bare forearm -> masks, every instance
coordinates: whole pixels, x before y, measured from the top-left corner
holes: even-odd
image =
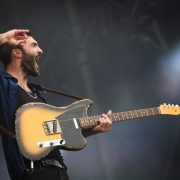
[[[95,131],[92,129],[85,129],[87,130],[83,130],[82,133],[85,138],[99,133],[101,132]]]

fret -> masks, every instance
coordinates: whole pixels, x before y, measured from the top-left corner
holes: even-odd
[[[126,112],[126,116],[128,120],[129,119],[128,112]]]
[[[136,112],[136,117],[138,118],[137,110],[134,110],[135,114]]]
[[[91,117],[87,117],[85,118],[86,120],[86,125],[89,127]]]
[[[128,111],[131,113],[132,120],[134,118],[133,115],[132,111]]]
[[[94,121],[93,120],[90,116],[89,120],[89,124],[92,125]]]
[[[126,121],[127,117],[126,112],[123,112],[121,113],[124,121],[125,119]]]
[[[137,115],[138,119],[139,117],[143,117],[141,110],[136,110]]]
[[[154,115],[153,107],[152,109],[151,107],[152,115]]]
[[[97,121],[97,120],[96,116],[91,116],[93,117],[92,120],[96,125]],[[93,125],[94,125],[94,124],[93,123]]]
[[[80,126],[83,127],[85,126],[84,119],[85,118],[80,118],[82,119],[79,119]]]
[[[155,114],[159,114],[160,113],[159,108],[153,108],[155,113]]]
[[[95,118],[93,125],[98,125],[99,121],[99,118],[102,116],[100,115],[96,116],[96,120]]]
[[[117,113],[113,113],[113,120],[116,121],[117,121],[116,114]]]
[[[117,121],[116,118],[115,113],[113,113],[111,117],[112,117],[113,121]]]
[[[118,113],[114,113],[115,121],[118,121],[119,118]]]
[[[94,116],[90,116],[92,117],[88,117],[88,121],[90,122],[94,122]]]
[[[149,115],[154,115],[154,113],[152,109],[153,108],[148,108],[147,110]]]
[[[141,114],[141,117],[143,117],[143,115],[142,110],[139,110]]]
[[[158,108],[150,108],[152,112],[151,116],[152,115],[160,114],[159,113],[159,112]]]
[[[120,119],[121,120],[123,120],[123,116],[122,113],[123,112],[119,113]]]
[[[131,111],[127,111],[126,113],[127,115],[128,120],[129,119],[133,119],[133,117]]]
[[[136,111],[131,111],[132,116],[133,118],[137,118],[137,114]]]
[[[152,108],[154,113],[154,115],[159,114],[159,109],[157,108]]]
[[[117,120],[115,121],[119,121],[121,117],[121,116],[118,112],[117,115]]]
[[[120,119],[118,120],[124,120],[122,113],[119,113],[119,114]]]
[[[88,127],[90,122],[91,117],[86,117],[85,120],[86,118],[86,123]]]
[[[84,127],[86,127],[86,118],[83,118],[84,123]]]
[[[121,120],[125,120],[124,119],[123,113],[119,113],[121,117]]]
[[[117,116],[117,122],[119,120],[120,116],[119,115],[121,114],[117,113],[116,112]],[[121,115],[121,117],[122,117],[122,116]]]
[[[120,120],[120,116],[119,115],[121,114],[117,113],[114,113],[109,116],[113,123],[114,120],[115,122]]]
[[[99,118],[102,116],[100,114],[99,116],[95,116],[94,122],[96,126],[99,122]]]
[[[148,116],[148,114],[146,110],[147,109],[142,109],[142,115],[144,116]]]
[[[98,120],[100,116],[97,116],[99,117],[95,120],[94,121],[93,125],[97,125],[99,121],[100,120]]]

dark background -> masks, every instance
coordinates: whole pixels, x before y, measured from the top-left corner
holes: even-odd
[[[88,98],[94,101],[94,104],[89,112],[90,115],[103,113],[110,109],[116,112],[158,106],[164,102],[168,103],[177,104],[180,102],[180,48],[179,44],[180,40],[180,4],[178,0],[35,0],[1,0],[0,7],[0,33],[16,28],[27,28],[32,30],[37,41],[44,52],[40,62],[41,70],[41,76],[37,79],[31,79],[31,81],[40,83],[51,88],[57,89]],[[130,121],[122,122],[114,124],[111,132],[105,134],[101,134],[88,138],[88,144],[86,148],[78,152],[63,152],[71,180],[120,180],[180,180],[180,120],[179,116],[165,116],[157,116]],[[58,106],[64,106],[72,103],[74,101],[60,96],[47,94],[46,96],[50,104]],[[6,168],[2,146],[0,146],[0,179],[5,180],[9,180]]]

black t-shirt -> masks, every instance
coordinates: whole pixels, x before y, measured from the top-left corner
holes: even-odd
[[[19,91],[19,107],[27,103],[34,102],[41,102],[46,103],[44,99],[39,98],[37,94],[35,93],[38,91],[33,91],[33,89],[31,89],[31,93],[26,91],[22,88],[19,86],[18,85]],[[53,150],[44,158],[42,160],[36,161],[38,163],[44,159],[54,159],[58,160],[61,164],[65,166],[63,159],[59,150],[58,147],[57,148],[53,148],[55,149]],[[24,157],[23,157],[25,165],[27,169],[30,169],[30,160],[29,160]]]
[[[37,96],[36,92],[33,91],[29,92],[25,91],[24,89],[19,86],[18,85],[19,91],[19,107],[27,103],[34,102],[41,102],[46,103],[45,100],[41,99]]]

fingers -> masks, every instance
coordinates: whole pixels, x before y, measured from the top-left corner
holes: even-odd
[[[15,37],[18,42],[19,39],[21,44],[21,42],[25,42],[25,41],[27,38],[27,34],[25,34],[29,32],[29,30],[17,29],[19,30],[15,30]]]
[[[5,43],[14,45],[18,45],[22,43],[25,43],[27,38],[27,34],[25,34],[29,32],[29,30],[27,29],[15,29],[8,31],[2,34],[1,33],[0,40],[0,44],[5,44]]]
[[[112,110],[108,110],[107,115],[108,115],[112,114]]]
[[[103,132],[108,131],[110,130],[112,126],[112,122],[108,116],[109,115],[104,114],[103,113],[99,119],[100,125],[99,125],[101,129]],[[109,114],[111,113],[113,112],[109,112]]]
[[[16,29],[11,31],[13,31],[14,31],[14,35],[13,36],[13,32],[12,32],[12,36],[9,36],[9,40],[10,42],[15,44],[18,45],[23,45],[21,44],[26,43],[27,36],[26,32],[27,33],[30,31],[27,29]]]
[[[27,42],[24,40],[17,40],[17,44],[16,42],[17,45],[21,45],[21,46],[25,43]]]
[[[112,124],[112,122],[108,116],[109,115],[111,114],[109,114],[105,115],[107,114],[102,114],[102,118],[105,123],[108,122],[106,123]]]
[[[26,43],[26,38],[22,36],[18,37],[16,37],[16,43],[17,45],[21,45],[25,43]]]
[[[25,43],[27,38],[27,34],[25,34],[29,32],[29,30],[27,29],[15,29],[13,30],[8,31],[4,33],[3,33],[1,41],[2,41],[1,44],[7,43],[10,44],[14,45],[18,45],[22,43]]]
[[[98,121],[99,119],[98,124],[98,125],[93,128],[93,131],[97,133],[105,132],[110,131],[112,126],[112,122],[110,118],[112,116],[110,116],[112,113],[111,109],[107,114],[101,114],[103,115],[99,116]]]
[[[22,34],[18,35],[17,35],[14,37],[18,40],[25,39],[27,39],[27,35],[25,34],[20,35]]]
[[[15,31],[15,35],[26,35],[27,37],[26,33],[30,32],[29,31],[28,29],[16,29]]]

